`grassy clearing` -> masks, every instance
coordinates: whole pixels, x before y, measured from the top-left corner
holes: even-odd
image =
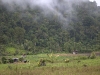
[[[82,59],[87,57],[88,56],[74,55],[76,56],[70,55],[60,55],[57,57],[55,57],[59,54],[55,55],[52,55],[52,58],[48,57],[47,54],[39,54],[37,55],[28,55],[25,59],[29,60],[31,62],[26,63],[18,62],[20,63],[6,64],[0,64],[0,75],[99,75],[100,73],[100,57],[98,56],[97,58],[93,59]],[[40,59],[50,59],[54,61],[53,63],[47,62],[46,61],[46,66],[42,66],[38,67],[38,63]],[[65,63],[65,59],[69,59],[69,62],[67,63]],[[17,56],[15,57],[19,57],[21,56]]]

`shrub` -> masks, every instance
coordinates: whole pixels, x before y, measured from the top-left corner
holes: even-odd
[[[7,63],[7,59],[4,57],[2,57],[2,63],[5,64]]]
[[[92,52],[89,57],[91,59],[95,59],[96,57],[96,56],[95,52]]]
[[[56,57],[52,52],[51,54],[47,54],[48,58],[49,59],[45,60],[51,63],[54,63],[57,59],[59,56],[60,55],[56,55]]]
[[[19,61],[21,61],[21,63],[24,59],[22,56],[20,59],[19,57]]]
[[[46,66],[45,60],[44,59],[40,59],[39,64],[38,62],[38,66]]]
[[[10,63],[14,63],[14,60],[10,58],[9,60],[8,58],[9,62]]]
[[[65,63],[68,63],[69,61],[68,57],[66,60],[65,58]]]

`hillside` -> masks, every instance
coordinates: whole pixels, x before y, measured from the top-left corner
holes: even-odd
[[[100,7],[97,6],[96,2],[89,2],[88,0],[81,2],[77,3],[69,2],[71,3],[70,6],[68,2],[63,2],[66,0],[59,1],[61,0],[58,0],[59,5],[55,5],[53,11],[48,11],[48,9],[46,10],[41,9],[39,6],[35,6],[35,8],[31,8],[28,4],[26,7],[28,8],[24,9],[20,8],[21,7],[15,4],[14,7],[14,9],[9,10],[1,0],[0,1],[0,55],[5,55],[9,54],[6,49],[8,47],[12,47],[16,49],[15,53],[13,54],[18,54],[18,51],[23,50],[24,50],[31,53],[32,54],[37,53],[60,52],[71,52],[74,50],[79,50],[77,51],[84,53],[82,52],[100,51]]]

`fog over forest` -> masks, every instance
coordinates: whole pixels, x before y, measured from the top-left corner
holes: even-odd
[[[100,8],[95,1],[92,2],[88,0],[0,0],[0,49],[1,55],[4,55],[8,54],[8,55],[12,54],[16,54],[20,53],[21,49],[30,54],[37,53],[45,52],[43,53],[54,52],[67,52],[69,53],[73,51],[73,50],[77,50],[81,53],[95,51],[99,51],[100,49]],[[14,48],[14,53],[10,53],[8,50],[8,48]]]

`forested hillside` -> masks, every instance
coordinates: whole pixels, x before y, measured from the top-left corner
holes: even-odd
[[[22,50],[29,51],[34,54],[35,53],[39,53],[44,52],[42,53],[53,52],[72,52],[73,50],[77,50],[80,52],[87,52],[96,51],[100,51],[100,7],[98,6],[97,5],[95,1],[93,2],[86,1],[79,4],[72,4],[73,8],[73,11],[71,11],[71,15],[69,15],[70,13],[64,11],[68,10],[67,5],[67,3],[64,3],[63,0],[60,2],[62,7],[65,5],[66,10],[60,10],[58,7],[57,10],[62,12],[60,13],[63,14],[64,20],[62,20],[62,17],[61,17],[55,13],[49,14],[45,14],[44,12],[40,12],[42,11],[39,7],[35,7],[35,9],[33,9],[28,6],[27,5],[27,9],[19,9],[21,8],[16,5],[15,6],[15,10],[9,10],[0,0],[0,55],[6,55],[6,48],[8,47],[12,47],[16,49],[16,53],[14,54],[17,54],[17,50]]]

